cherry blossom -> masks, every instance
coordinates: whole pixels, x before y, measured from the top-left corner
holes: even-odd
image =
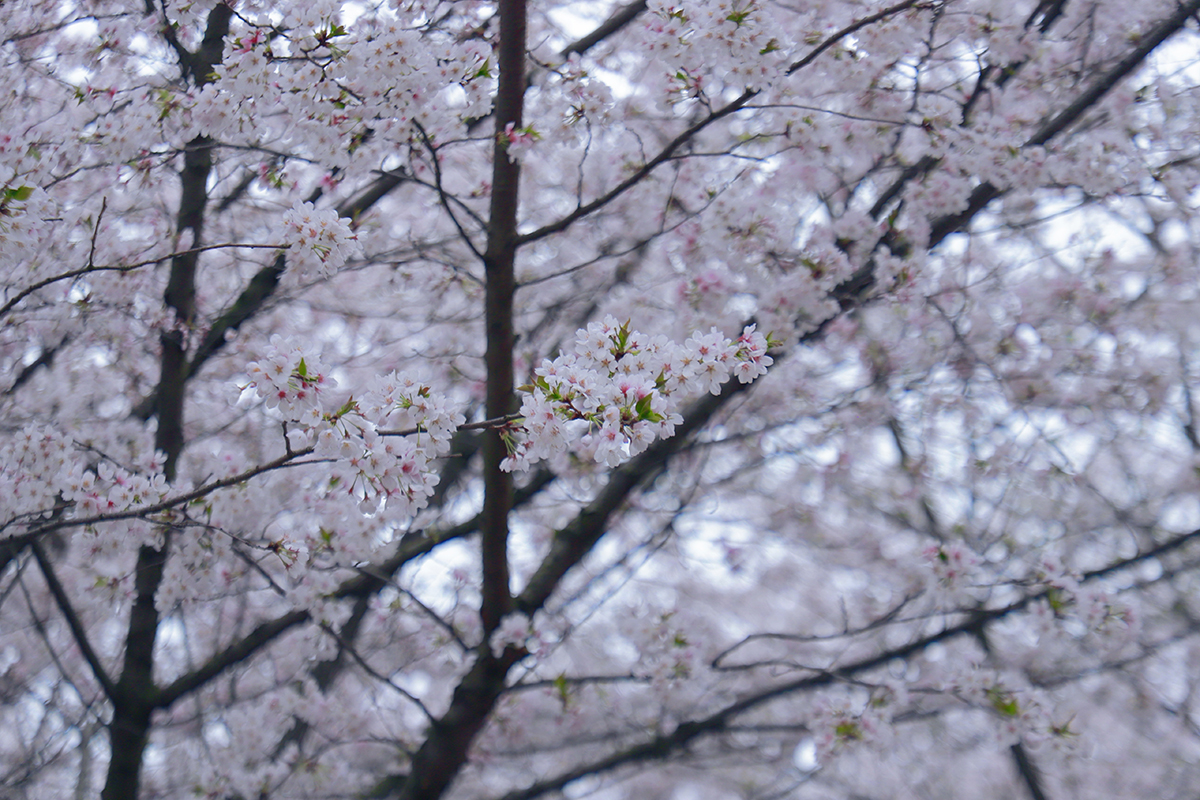
[[[1182,797],[1200,781],[1200,637],[1197,255],[1198,0],[1100,3],[1077,0],[656,0],[641,2],[165,0],[155,3],[7,1],[0,8],[0,796],[474,798]]]

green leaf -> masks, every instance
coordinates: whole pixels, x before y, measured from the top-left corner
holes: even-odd
[[[853,720],[845,720],[838,723],[835,727],[835,733],[838,739],[852,741],[856,741],[863,738],[863,733],[858,723]]]
[[[634,409],[637,414],[638,419],[655,423],[663,421],[665,417],[652,409],[651,404],[653,396],[648,394],[638,400],[635,404]]]
[[[994,709],[1002,715],[1008,717],[1015,717],[1019,715],[1020,711],[1019,704],[1015,696],[1011,693],[999,688],[993,687],[987,693]]]
[[[554,688],[565,709],[569,700],[569,689],[565,673],[560,673],[553,681]]]
[[[631,330],[630,327],[631,321],[627,320],[617,329],[615,343],[617,347],[618,354],[624,354],[626,351]]]

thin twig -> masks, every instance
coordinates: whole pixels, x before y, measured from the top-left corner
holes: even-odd
[[[57,282],[96,272],[128,272],[147,266],[155,265],[178,257],[216,249],[229,248],[271,249],[279,250],[288,249],[289,245],[271,244],[227,243],[201,246],[160,256],[131,264],[121,265],[93,265],[92,260],[94,255],[96,231],[99,227],[99,222],[93,232],[92,251],[89,255],[87,266],[38,281],[17,294],[0,308],[0,317],[4,316],[18,303],[31,294],[47,286]]]

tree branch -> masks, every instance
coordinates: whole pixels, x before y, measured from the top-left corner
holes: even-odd
[[[134,577],[135,594],[124,643],[124,660],[113,698],[113,716],[109,725],[110,759],[102,800],[137,800],[143,756],[148,739],[155,697],[154,650],[160,622],[155,597],[164,575],[170,531],[166,529],[161,546],[143,545],[139,548]],[[183,424],[187,380],[187,342],[177,324],[161,333],[160,379],[157,389],[155,447],[165,454],[164,473],[168,481],[175,480],[177,463],[185,444]],[[213,141],[200,135],[185,146],[176,232],[191,231],[193,245],[201,244],[208,195],[207,179],[213,167]],[[190,72],[197,88],[209,82],[213,67],[219,62],[233,13],[232,7],[223,1],[209,12],[202,47],[188,58],[180,48],[185,75]],[[196,275],[199,253],[189,252],[173,258],[163,300],[179,324],[191,326],[196,314]]]
[[[689,127],[673,139],[656,155],[630,176],[608,192],[588,203],[582,205],[557,221],[519,236],[517,245],[525,245],[566,229],[576,222],[602,208],[639,183],[659,166],[669,160],[678,149],[709,125],[739,110],[758,94],[758,90],[746,90],[743,94]]]
[[[573,42],[559,52],[564,58],[574,54],[583,54],[608,37],[621,30],[639,16],[647,7],[647,0],[637,0],[616,12],[604,23],[587,35]]]
[[[419,122],[414,119],[413,124],[430,155],[430,161],[434,179],[433,188],[446,214],[450,219],[458,233],[461,240],[476,257],[485,260],[484,254],[480,252],[458,218],[450,207],[449,196],[444,188],[441,167],[437,148]]]
[[[671,456],[684,447],[690,434],[707,424],[718,411],[734,397],[747,389],[749,385],[731,381],[723,385],[721,395],[707,394],[689,408],[674,437],[657,441],[644,452],[611,472],[607,483],[597,496],[567,525],[555,533],[548,553],[517,599],[516,608],[530,617],[545,604],[564,576],[587,555],[607,530],[608,521],[638,486],[648,482],[661,471]]]
[[[785,74],[789,76],[810,64],[825,51],[844,38],[871,24],[882,20],[913,7],[924,8],[932,8],[937,4],[928,0],[902,0],[904,1],[883,9],[878,12],[854,21],[829,36],[801,59],[789,66]]]
[[[39,290],[60,281],[72,279],[89,274],[103,272],[128,272],[148,266],[156,265],[166,261],[215,249],[234,248],[280,249],[283,245],[267,244],[233,243],[223,243],[190,248],[157,257],[126,265],[95,265],[91,263],[83,267],[40,280],[22,290],[0,306],[0,318],[10,312],[21,300]]]
[[[310,619],[310,612],[306,610],[295,610],[284,615],[260,624],[250,633],[212,656],[204,664],[155,692],[152,701],[154,708],[168,708],[181,697],[200,688],[227,669],[244,660],[289,630]]]
[[[987,625],[1024,609],[1047,596],[1051,590],[1043,590],[1025,596],[1003,607],[973,611],[961,623],[836,669],[817,672],[744,697],[705,717],[682,723],[672,732],[658,735],[644,742],[536,783],[525,789],[508,793],[501,800],[531,800],[544,794],[560,791],[576,780],[613,771],[623,766],[667,758],[698,738],[724,732],[735,718],[779,698],[800,692],[824,687],[861,673],[882,667],[895,659],[907,658],[934,644],[965,634],[975,634]],[[1200,537],[1200,529],[1177,537],[1153,549],[1083,575],[1084,583],[1180,548]]]
[[[1064,109],[1045,122],[1022,147],[1042,146],[1080,119],[1084,113],[1099,101],[1124,78],[1136,68],[1164,41],[1184,26],[1192,14],[1200,10],[1200,0],[1189,0],[1177,7],[1175,13],[1158,23],[1139,40],[1139,45],[1111,69],[1092,82],[1088,88]],[[931,225],[929,247],[933,248],[951,234],[960,231],[992,200],[1004,193],[991,183],[983,183],[974,189],[969,197],[967,209],[957,214],[942,216]]]
[[[178,678],[171,684],[157,691],[155,698],[155,707],[167,708],[183,696],[200,688],[226,670],[254,654],[292,628],[309,620],[309,611],[296,610],[260,624],[243,638],[228,645],[195,670]],[[390,584],[395,574],[412,559],[430,552],[439,544],[463,537],[479,529],[481,518],[477,516],[443,531],[432,531],[424,535],[406,536],[393,555],[374,565],[359,568],[359,574],[345,581],[330,595],[331,599],[359,599],[368,597]],[[553,473],[544,470],[538,472],[526,487],[517,493],[514,505],[522,505],[554,479]]]
[[[685,130],[668,143],[662,150],[628,178],[606,193],[586,204],[580,206],[559,220],[518,237],[518,244],[523,245],[564,230],[576,222],[600,209],[639,183],[661,164],[669,160],[680,147],[709,125],[739,110],[759,94],[758,90],[748,89],[739,96],[721,108],[711,113]],[[900,3],[852,23],[829,37],[802,59],[789,67],[786,74],[790,75],[811,63],[822,53],[841,39],[867,25],[923,3],[928,6],[928,0],[906,0]]]
[[[522,128],[525,81],[526,0],[502,0],[500,7],[500,38],[498,48],[499,80],[495,105],[492,188],[484,262],[486,276],[485,319],[487,384],[485,413],[488,418],[503,417],[515,411],[513,298],[515,290],[515,260],[518,247],[517,226],[519,200],[520,163],[508,153],[508,132]],[[500,467],[508,452],[500,431],[490,429],[483,434],[483,465],[484,499],[481,532],[482,581],[481,616],[485,641],[511,606],[507,549],[508,517],[512,507],[513,475]]]
[[[55,572],[40,543],[31,542],[31,549],[51,593],[66,621],[76,643],[105,694],[112,700],[116,694],[116,686],[104,668],[89,639],[82,623]]]
[[[209,326],[208,331],[194,352],[188,365],[187,378],[194,377],[212,356],[225,346],[227,332],[237,330],[261,311],[266,302],[274,293],[286,269],[286,254],[281,252],[271,263],[259,269],[229,308]],[[347,217],[354,220],[407,180],[404,176],[393,171],[380,175],[369,187],[357,196],[341,203],[336,208],[339,217]],[[152,393],[141,400],[133,409],[133,415],[144,420],[156,414],[157,393]],[[274,247],[271,245],[237,245],[241,246]]]

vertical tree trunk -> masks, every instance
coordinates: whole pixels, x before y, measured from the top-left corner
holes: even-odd
[[[481,524],[483,584],[481,614],[484,636],[475,664],[456,690],[446,714],[432,726],[429,736],[414,757],[411,772],[399,795],[405,800],[435,800],[443,795],[466,761],[472,741],[484,725],[504,687],[507,673],[519,656],[510,651],[494,658],[487,640],[512,605],[507,556],[508,518],[514,498],[511,475],[499,468],[507,453],[499,431],[486,431],[483,439],[484,507]],[[490,419],[513,412],[513,352],[515,340],[513,325],[514,266],[517,247],[517,228],[520,167],[507,153],[507,130],[521,128],[525,79],[526,0],[500,0],[499,75],[496,105],[493,177],[485,255],[486,285],[485,307],[487,384],[486,413]]]
[[[486,417],[497,418],[513,412],[513,352],[515,341],[513,326],[514,265],[516,256],[520,166],[508,153],[507,131],[521,128],[525,85],[526,0],[504,0],[500,6],[501,19],[498,59],[500,73],[495,112],[495,132],[493,174],[485,258],[486,276],[485,306],[487,386]],[[486,432],[483,449],[485,492],[482,546],[483,590],[481,613],[485,636],[490,634],[511,606],[507,553],[508,515],[512,505],[512,475],[499,469],[507,453],[499,431]]]
[[[109,726],[111,755],[102,800],[138,800],[141,768],[158,693],[154,683],[154,651],[160,619],[154,600],[164,573],[170,530],[166,530],[159,546],[145,545],[139,549],[134,576],[135,595],[125,642],[124,659],[113,702],[113,719]],[[157,386],[155,408],[157,423],[155,447],[165,454],[164,475],[173,483],[184,444],[184,409],[188,370],[188,347],[185,331],[193,324],[196,312],[196,275],[199,253],[190,251],[173,258],[163,302],[174,312],[174,325],[161,334],[160,380]],[[207,181],[213,165],[213,142],[206,137],[196,137],[185,148],[176,230],[181,234],[190,230],[192,247],[200,245],[208,196]],[[233,9],[221,3],[209,15],[201,50],[190,58],[183,57],[183,69],[202,85],[221,56],[223,39],[228,32]]]

